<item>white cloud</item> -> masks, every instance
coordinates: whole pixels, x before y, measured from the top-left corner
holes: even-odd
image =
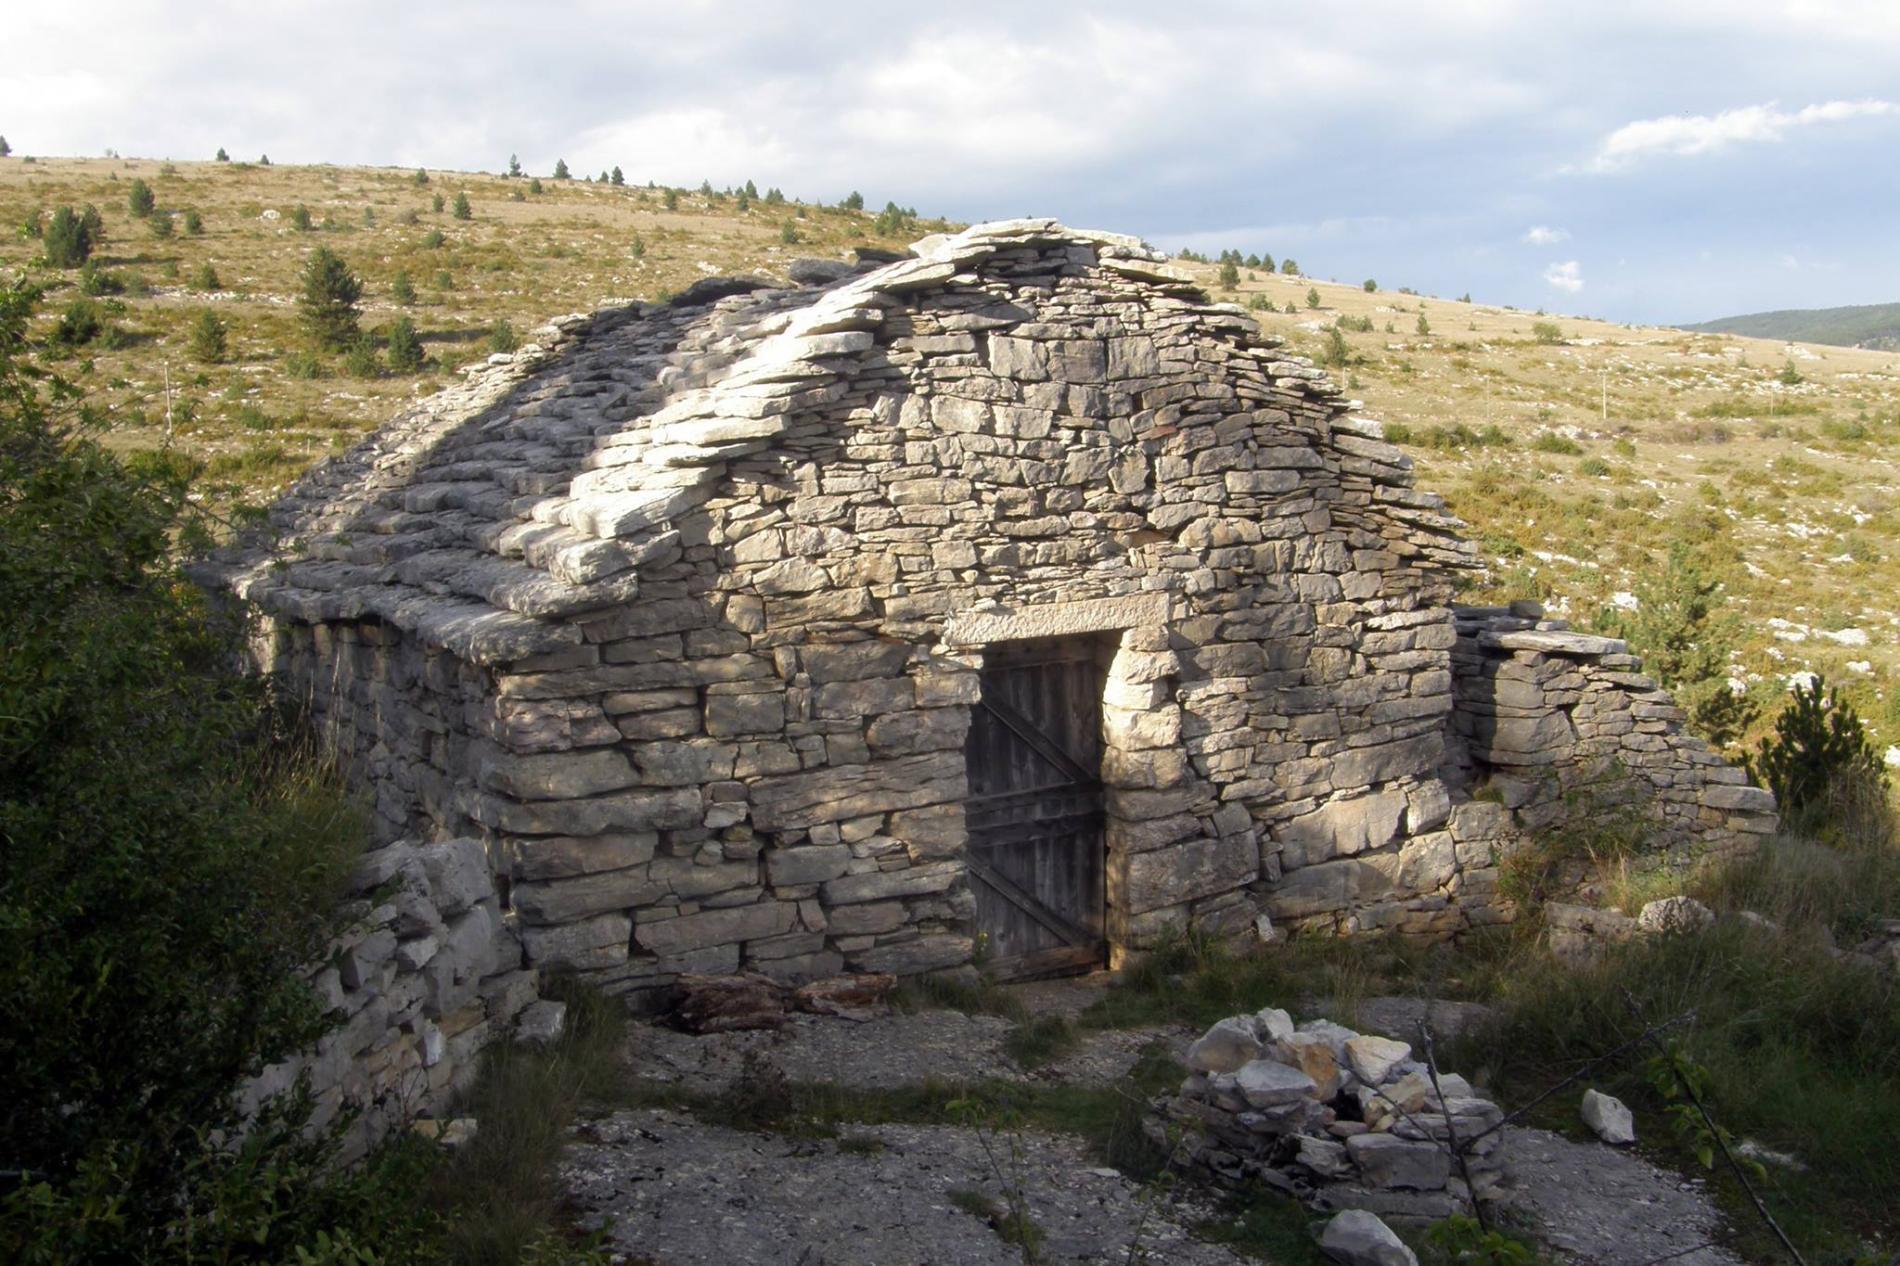
[[[1573,294],[1579,292],[1584,286],[1579,262],[1575,260],[1551,263],[1543,273],[1543,280],[1552,287]]]
[[[1737,144],[1781,142],[1790,130],[1863,117],[1879,117],[1900,113],[1900,105],[1880,99],[1833,101],[1785,112],[1772,102],[1723,111],[1714,115],[1673,115],[1635,121],[1615,130],[1602,140],[1588,168],[1598,172],[1616,170],[1642,158],[1658,155],[1688,156],[1721,151]]]
[[[1538,246],[1553,245],[1569,239],[1570,235],[1569,230],[1538,225],[1529,229],[1523,236],[1522,240],[1526,243]]]

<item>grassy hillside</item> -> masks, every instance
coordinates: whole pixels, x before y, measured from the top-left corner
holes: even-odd
[[[1733,672],[1770,703],[1795,671],[1822,671],[1848,688],[1884,746],[1900,734],[1900,354],[1612,324],[1245,270],[1230,297],[1303,352],[1324,359],[1417,461],[1422,485],[1445,493],[1483,545],[1488,566],[1474,597],[1539,597],[1580,624],[1630,596],[1677,539],[1692,544],[1720,577],[1742,621]],[[709,194],[544,179],[538,194],[522,179],[392,170],[0,159],[0,221],[12,225],[62,204],[96,204],[108,229],[98,266],[126,284],[108,334],[72,353],[126,448],[173,443],[205,462],[200,486],[213,501],[266,496],[305,465],[448,381],[452,368],[488,353],[498,321],[523,334],[546,317],[616,299],[656,297],[714,272],[781,271],[794,257],[842,255],[855,245],[898,246],[936,226],[837,209]],[[337,251],[366,282],[365,327],[396,319],[395,275],[408,272],[429,364],[420,374],[353,376],[337,355],[310,361],[296,323],[293,292],[303,260],[318,243]],[[229,323],[229,357],[206,365],[189,352],[189,326],[207,308]],[[161,238],[126,208],[132,180],[143,179],[176,216],[174,235]],[[77,274],[53,274],[48,326],[78,294]],[[39,243],[10,236],[0,243],[0,267],[25,267]],[[192,278],[209,262],[220,288],[195,291]],[[473,218],[454,218],[454,196],[467,191]],[[1196,264],[1210,290],[1221,295],[1215,267]],[[185,231],[184,210],[199,212],[202,236]],[[296,206],[308,209],[310,229],[293,227]]]
[[[1748,337],[1900,351],[1900,303],[1813,309],[1781,310],[1727,317],[1682,328],[1694,331],[1739,334]]]

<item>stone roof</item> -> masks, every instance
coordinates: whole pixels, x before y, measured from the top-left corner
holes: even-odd
[[[1067,246],[1077,259],[1139,286],[1200,298],[1184,276],[1132,236],[1066,228],[1050,218],[991,222],[916,242],[911,258],[856,269],[811,260],[793,268],[792,286],[757,277],[708,278],[665,304],[637,304],[556,318],[513,355],[491,357],[462,383],[417,404],[344,453],[313,467],[271,511],[271,538],[229,550],[197,569],[201,580],[228,588],[270,613],[306,622],[378,618],[474,663],[500,663],[580,643],[583,634],[564,617],[621,605],[637,596],[640,564],[678,549],[675,520],[710,498],[731,461],[769,450],[795,417],[837,399],[876,342],[886,311],[918,292],[974,282],[985,261],[1005,250]],[[1235,306],[1202,305],[1197,320],[1267,347],[1278,345]],[[1337,389],[1305,360],[1270,362],[1272,376],[1312,395],[1337,396]]]

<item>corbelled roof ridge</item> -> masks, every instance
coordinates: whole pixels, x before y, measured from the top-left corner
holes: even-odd
[[[1160,254],[1128,235],[1071,229],[1052,219],[1011,219],[922,239],[906,259],[837,276],[838,266],[803,270],[820,285],[792,288],[760,277],[707,278],[666,304],[633,304],[558,319],[533,332],[533,343],[472,370],[468,380],[408,409],[346,453],[311,470],[273,510],[274,542],[225,554],[200,572],[272,612],[307,621],[379,617],[476,663],[502,662],[580,642],[580,631],[564,618],[632,600],[641,564],[679,555],[674,520],[710,499],[731,462],[768,451],[799,415],[842,398],[891,311],[919,292],[977,283],[979,270],[995,257],[1028,250],[1099,268],[1183,301],[1185,318],[1263,350],[1279,346],[1234,305],[1212,304]],[[1264,372],[1314,394],[1337,394],[1318,369],[1265,352]]]

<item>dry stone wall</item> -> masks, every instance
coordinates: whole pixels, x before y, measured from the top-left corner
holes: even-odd
[[[1453,578],[1473,557],[1438,498],[1413,488],[1409,462],[1315,370],[1229,305],[1211,304],[1134,239],[1013,220],[918,244],[916,257],[879,267],[805,266],[798,287],[726,278],[662,306],[639,305],[561,321],[308,477],[276,512],[276,539],[226,557],[207,572],[272,617],[265,653],[375,790],[382,830],[484,838],[531,962],[648,998],[682,974],[751,970],[786,981],[848,972],[967,969],[977,951],[964,849],[965,742],[986,646],[1037,636],[1097,638],[1109,659],[1104,712],[1108,939],[1119,956],[1192,924],[1238,934],[1263,910],[1303,925],[1445,934],[1496,916],[1490,842],[1517,828],[1504,805],[1470,800],[1442,775],[1470,768],[1476,750],[1455,721]]]
[[[562,1004],[540,999],[535,972],[526,968],[519,940],[500,905],[482,842],[458,838],[426,845],[400,840],[365,854],[355,873],[344,927],[325,959],[309,974],[309,984],[336,1023],[312,1050],[265,1070],[245,1087],[243,1102],[249,1110],[306,1078],[315,1102],[314,1127],[326,1127],[348,1109],[358,1113],[345,1139],[349,1153],[358,1156],[387,1132],[423,1113],[437,1112],[474,1081],[481,1052],[490,1042],[513,1037],[517,1026],[551,1035],[561,1027]]]

